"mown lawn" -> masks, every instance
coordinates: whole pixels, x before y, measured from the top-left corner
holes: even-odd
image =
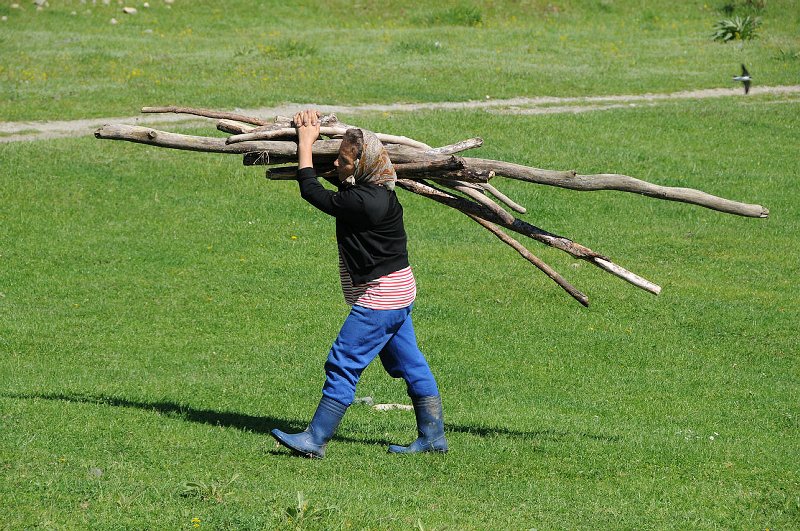
[[[800,468],[798,464],[798,279],[797,103],[763,97],[677,103],[588,114],[509,117],[480,112],[440,112],[342,117],[378,130],[400,132],[438,145],[479,133],[487,139],[480,156],[587,173],[613,170],[668,185],[693,187],[771,208],[769,220],[747,219],[618,192],[579,193],[504,180],[497,185],[530,209],[526,220],[579,241],[663,286],[662,296],[650,296],[601,271],[531,242],[530,247],[591,297],[592,307],[585,310],[515,254],[458,213],[403,193],[411,256],[420,287],[415,313],[419,339],[441,384],[451,453],[409,458],[386,455],[385,444],[414,438],[413,414],[351,407],[323,462],[294,458],[274,447],[269,428],[303,429],[318,401],[324,357],[347,311],[339,293],[332,222],[299,199],[295,183],[265,181],[261,169],[242,167],[238,157],[181,152],[86,138],[0,145],[0,528],[274,529],[721,528],[788,529],[800,526]],[[380,402],[407,402],[403,386],[374,366],[367,370],[357,393]],[[297,516],[298,492],[308,502]]]

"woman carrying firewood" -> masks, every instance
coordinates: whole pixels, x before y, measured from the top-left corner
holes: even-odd
[[[298,180],[301,196],[319,210],[336,218],[336,235],[339,253],[339,270],[344,297],[351,310],[330,350],[325,366],[326,377],[320,402],[308,428],[302,432],[291,435],[274,428],[271,433],[278,442],[302,456],[324,458],[327,443],[333,436],[346,410],[355,398],[355,387],[363,371],[377,355],[390,376],[404,379],[413,404],[417,423],[418,438],[408,446],[389,445],[389,453],[446,452],[448,448],[444,433],[441,399],[435,379],[422,352],[418,348],[411,317],[412,306],[416,295],[416,285],[408,260],[402,208],[394,191],[396,175],[385,148],[372,131],[354,128],[346,131],[335,163],[339,179],[338,192],[329,191],[319,183],[312,161],[312,146],[320,131],[319,113],[313,109],[295,114],[294,124],[298,134]]]

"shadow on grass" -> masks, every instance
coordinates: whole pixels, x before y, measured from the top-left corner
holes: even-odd
[[[238,413],[199,409],[171,402],[146,402],[106,396],[54,394],[2,394],[1,397],[17,399],[36,399],[106,405],[117,407],[130,408],[152,411],[167,417],[216,426],[230,427],[259,434],[267,434],[274,428],[289,432],[305,430],[306,422],[269,416],[255,416]],[[603,442],[615,442],[619,440],[619,436],[600,435],[581,432],[571,432],[552,430],[520,431],[502,427],[492,427],[465,425],[457,425],[446,423],[445,428],[447,432],[461,433],[481,437],[492,437],[503,436],[529,439],[555,441],[578,438],[583,438]],[[353,438],[336,435],[333,440],[364,444],[386,445],[398,442],[381,439]]]

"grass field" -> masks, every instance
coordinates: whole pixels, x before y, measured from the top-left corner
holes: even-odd
[[[87,138],[0,144],[0,529],[419,529],[700,528],[791,529],[800,527],[800,352],[798,294],[798,102],[788,97],[763,96],[675,102],[577,115],[508,116],[479,111],[346,115],[342,120],[442,144],[478,134],[486,139],[479,156],[583,173],[620,172],[664,185],[692,187],[770,208],[768,220],[747,219],[618,192],[582,193],[505,180],[495,184],[530,209],[526,220],[581,242],[664,287],[658,298],[533,241],[528,246],[591,297],[591,309],[582,308],[536,270],[465,217],[426,200],[402,193],[411,258],[420,289],[415,311],[417,334],[442,389],[450,451],[446,456],[388,456],[385,446],[414,439],[413,413],[352,406],[322,462],[295,458],[273,445],[270,428],[304,429],[320,395],[323,359],[347,312],[338,285],[333,223],[300,199],[294,182],[266,182],[261,169],[243,167],[238,157],[173,151]],[[630,2],[560,3],[560,13],[547,12],[547,3],[489,3],[474,26],[466,3],[416,14],[391,1],[385,11],[364,6],[364,17],[347,17],[347,2],[330,3],[331,18],[351,30],[302,29],[301,16],[313,12],[310,2],[292,10],[259,2],[247,15],[236,1],[215,21],[212,2],[175,3],[170,11],[192,17],[159,19],[164,37],[183,58],[223,49],[219,31],[241,46],[260,17],[284,32],[299,28],[301,41],[325,34],[312,56],[330,75],[326,86],[241,84],[237,89],[214,65],[228,64],[221,53],[205,62],[182,62],[172,85],[147,91],[132,81],[115,92],[103,56],[96,57],[85,84],[77,84],[78,71],[48,60],[48,69],[63,69],[63,78],[21,84],[9,79],[20,57],[3,53],[2,90],[0,117],[16,120],[130,114],[141,104],[167,101],[227,108],[293,100],[334,102],[417,101],[476,98],[490,86],[501,95],[628,93],[722,86],[743,55],[751,54],[778,83],[796,83],[798,61],[771,59],[774,46],[797,49],[797,2],[774,2],[766,8],[763,38],[737,49],[708,42],[709,26],[722,16],[717,7],[692,2],[666,8],[636,2],[636,11],[653,13],[652,29],[634,32],[624,47],[641,63],[607,85],[583,78],[590,25],[601,43],[619,40],[619,22],[642,24]],[[459,86],[439,72],[427,86],[415,72],[378,82],[362,72],[350,78],[328,62],[351,33],[370,62],[385,56],[370,49],[371,35],[388,35],[392,43],[452,34],[443,54],[471,56],[453,42],[484,50],[493,40],[508,42],[494,63],[512,66],[535,20],[542,23],[536,46],[559,43],[558,28],[568,36],[562,50],[553,49],[539,87],[508,70],[492,83],[484,55],[463,68],[475,78]],[[68,12],[86,8],[77,2],[53,2],[49,12],[13,11],[3,2],[2,51],[20,48],[22,36],[43,53],[65,36],[87,34],[86,40],[60,47],[65,59],[81,53],[118,53],[127,69],[147,55],[147,18],[166,11],[160,2],[113,27],[94,29],[112,13],[99,5],[83,18]],[[381,402],[407,403],[404,387],[376,366],[367,369],[357,392]],[[663,76],[654,42],[679,50],[705,49],[682,80]],[[412,64],[423,54],[388,44],[384,47]],[[57,106],[42,97],[44,89],[61,97]],[[677,19],[679,34],[657,21]],[[552,73],[565,72],[563,87]]]
[[[727,16],[719,10],[726,1],[640,2],[615,0],[499,1],[476,3],[445,1],[416,10],[397,0],[383,2],[315,1],[291,2],[230,0],[223,3],[212,0],[177,1],[171,6],[156,0],[146,10],[138,0],[128,3],[140,9],[134,16],[123,15],[119,6],[62,0],[39,12],[28,2],[21,2],[22,9],[10,9],[8,0],[0,3],[0,14],[8,18],[0,27],[0,118],[7,120],[56,119],[129,115],[141,106],[191,102],[195,105],[216,108],[251,107],[286,102],[342,103],[456,100],[550,95],[623,94],[727,86],[745,62],[759,85],[797,84],[800,67],[800,1],[770,0],[763,12],[761,38],[725,45],[711,41],[714,23]],[[729,5],[743,5],[745,0],[728,0]],[[749,11],[741,7],[734,12],[742,16]]]

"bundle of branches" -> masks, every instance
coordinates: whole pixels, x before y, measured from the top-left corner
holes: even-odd
[[[385,146],[395,167],[399,187],[460,211],[489,231],[542,271],[585,307],[589,299],[519,242],[503,231],[501,227],[563,251],[575,258],[588,262],[653,294],[660,293],[661,287],[616,264],[607,257],[567,238],[551,233],[518,218],[512,212],[523,214],[527,211],[488,182],[497,176],[582,191],[599,190],[619,190],[657,198],[694,204],[726,213],[750,217],[766,218],[769,210],[759,205],[741,203],[711,195],[695,189],[659,186],[624,175],[612,174],[580,175],[573,171],[554,171],[487,159],[460,157],[455,154],[482,146],[482,138],[472,138],[449,145],[434,148],[422,142],[407,137],[376,133]],[[106,125],[94,132],[97,138],[129,141],[167,148],[243,155],[245,165],[268,165],[267,177],[271,179],[294,179],[298,170],[296,132],[291,118],[279,116],[272,120],[219,111],[179,107],[144,107],[143,113],[181,113],[217,119],[217,129],[231,135],[226,138],[184,135],[139,126],[121,125]],[[324,177],[333,175],[333,167],[344,132],[352,126],[341,122],[332,114],[321,117],[321,138],[313,144],[313,156],[318,172]]]

